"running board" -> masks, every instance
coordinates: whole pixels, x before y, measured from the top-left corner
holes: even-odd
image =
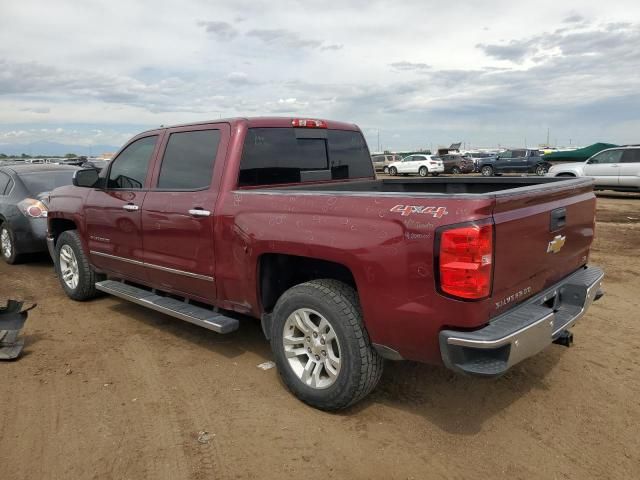
[[[108,280],[95,283],[96,289],[154,310],[192,323],[222,334],[233,332],[239,328],[238,320],[176,299],[157,295],[154,292],[113,280]]]

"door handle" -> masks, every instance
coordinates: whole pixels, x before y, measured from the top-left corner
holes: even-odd
[[[123,209],[127,211],[137,211],[139,210],[139,206],[132,204],[126,204],[122,206]]]
[[[211,213],[209,210],[205,210],[200,208],[189,209],[188,213],[193,216],[200,217],[207,217],[211,215]]]

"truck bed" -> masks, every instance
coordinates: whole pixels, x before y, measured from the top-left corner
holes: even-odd
[[[273,190],[289,190],[325,193],[329,192],[344,193],[364,193],[389,194],[398,193],[404,195],[419,194],[423,195],[454,194],[464,194],[477,196],[484,195],[491,195],[501,192],[505,194],[522,193],[540,189],[545,189],[558,182],[572,182],[577,185],[587,184],[592,181],[588,179],[569,179],[557,177],[438,177],[436,178],[416,178],[386,179],[310,184],[287,187],[264,187]]]

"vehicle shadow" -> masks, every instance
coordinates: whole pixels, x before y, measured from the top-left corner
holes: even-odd
[[[549,388],[546,379],[564,353],[564,347],[552,346],[543,352],[515,366],[506,374],[498,378],[482,378],[454,373],[441,366],[433,366],[410,362],[386,362],[383,376],[376,390],[367,398],[341,414],[352,415],[368,408],[377,403],[388,407],[405,411],[422,417],[442,430],[452,434],[471,435],[481,431],[484,423],[533,390],[545,390]]]
[[[246,352],[252,352],[266,361],[272,358],[269,344],[263,334],[259,320],[244,316],[236,316],[240,321],[240,328],[234,332],[222,335],[190,323],[127,301],[113,298],[119,302],[108,307],[110,311],[120,314],[151,327],[168,333],[180,341],[184,341],[231,359],[239,356]]]

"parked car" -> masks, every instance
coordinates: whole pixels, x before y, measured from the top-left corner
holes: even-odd
[[[473,163],[474,167],[474,172],[480,172],[480,162],[484,159],[490,159],[486,161],[493,161],[497,155],[497,153],[481,152],[465,152],[464,156],[471,159]]]
[[[640,191],[640,146],[634,145],[607,149],[594,155],[584,162],[557,164],[550,168],[547,175],[554,177],[593,177],[596,189],[622,191]]]
[[[105,168],[109,164],[109,160],[102,159],[98,158],[91,158],[83,162],[81,166],[84,168],[94,168],[99,172]]]
[[[436,176],[440,173],[444,172],[444,166],[442,160],[436,156],[421,154],[415,154],[404,157],[401,161],[393,162],[387,167],[390,175],[394,176],[398,174],[406,175],[411,174],[418,174],[423,177],[425,177],[429,174]]]
[[[569,329],[601,294],[602,270],[586,265],[593,236],[595,198],[590,178],[498,178],[489,183],[476,176],[377,180],[363,135],[354,124],[320,120],[281,118],[239,118],[150,130],[131,139],[100,175],[93,168],[76,172],[73,185],[57,189],[50,195],[48,244],[64,291],[73,300],[87,300],[102,291],[223,334],[233,331],[249,316],[259,319],[285,385],[304,402],[327,411],[343,408],[365,397],[380,379],[384,358],[442,364],[455,371],[495,377],[554,342],[570,343]]]
[[[17,263],[23,258],[23,254],[47,251],[46,238],[47,194],[58,186],[71,185],[73,173],[79,168],[50,164],[24,164],[22,165],[0,166],[0,255],[4,261],[10,264]]]
[[[474,170],[474,164],[472,159],[466,157],[461,155],[451,154],[445,154],[438,157],[442,160],[444,168],[444,173],[458,174],[463,173],[472,173]]]
[[[487,176],[498,175],[504,173],[522,173],[520,174],[533,173],[540,176],[544,176],[552,164],[545,161],[537,149],[515,149],[508,150],[499,154],[493,158],[485,158],[479,160],[479,170],[483,176]]]
[[[396,161],[402,160],[400,156],[395,154],[381,154],[379,155],[372,155],[372,160],[374,167],[375,171],[382,171],[386,173],[388,169],[388,165]]]

